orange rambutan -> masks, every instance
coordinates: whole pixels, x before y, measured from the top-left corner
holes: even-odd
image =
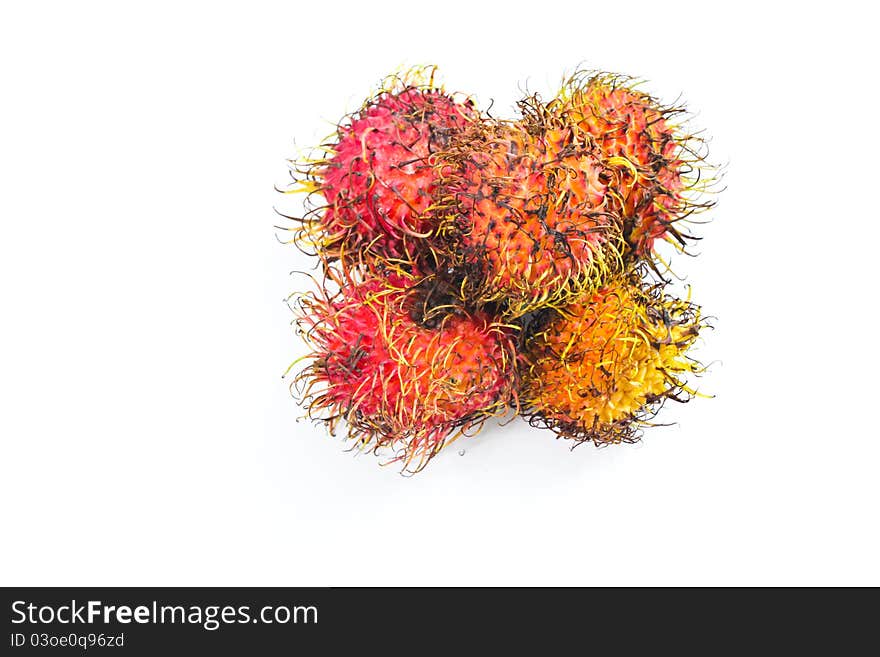
[[[639,438],[640,430],[654,415],[667,398],[685,402],[693,392],[685,380],[686,374],[702,372],[701,366],[686,353],[696,339],[703,324],[698,306],[663,294],[661,286],[646,285],[637,279],[623,277],[561,310],[549,310],[532,326],[525,329],[524,346],[519,358],[522,410],[533,425],[550,428],[562,437],[601,444],[633,442]]]
[[[433,154],[445,146],[452,135],[460,131],[478,116],[471,101],[455,99],[434,85],[434,67],[414,69],[402,75],[387,78],[379,92],[340,124],[336,133],[321,149],[326,154],[319,159],[295,166],[294,177],[309,194],[310,209],[294,239],[297,243],[332,259],[351,254],[358,259],[367,254],[390,260],[409,259],[422,245],[421,240],[431,233],[432,227],[426,224],[423,215],[432,202],[437,179]],[[317,194],[321,201],[312,201],[312,194]]]
[[[461,297],[477,305],[496,304],[506,316],[515,317],[545,305],[563,305],[585,290],[597,287],[620,269],[622,244],[619,220],[607,206],[607,175],[591,147],[577,140],[573,129],[549,124],[484,121],[453,137],[448,148],[438,156],[442,178],[435,213],[440,214],[439,242],[444,242],[450,270],[459,276]]]
[[[464,433],[475,433],[488,417],[505,413],[516,398],[516,370],[511,329],[482,312],[469,313],[460,308],[426,308],[423,280],[401,271],[366,271],[343,273],[333,269],[327,270],[339,292],[329,293],[323,285],[319,291],[299,298],[298,327],[310,346],[309,362],[294,382],[312,418],[325,422],[332,434],[341,421],[347,426],[347,435],[361,447],[390,447],[406,470],[418,471],[447,443]]]
[[[651,256],[656,239],[672,239],[681,247],[694,237],[683,232],[678,223],[712,203],[702,201],[702,193],[712,184],[711,167],[705,163],[705,145],[699,137],[687,133],[678,118],[685,114],[682,108],[664,105],[650,95],[639,90],[634,80],[627,77],[604,73],[579,72],[570,78],[553,101],[544,110],[586,135],[595,143],[605,166],[614,171],[609,204],[622,218],[624,236],[635,259]]]

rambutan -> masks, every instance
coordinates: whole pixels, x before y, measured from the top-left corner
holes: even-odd
[[[422,281],[401,271],[361,272],[361,280],[347,279],[332,268],[328,272],[339,291],[331,295],[323,285],[318,292],[300,297],[298,327],[310,346],[309,363],[295,381],[311,418],[325,422],[332,434],[341,421],[347,426],[347,435],[361,447],[390,447],[406,470],[418,471],[447,443],[461,434],[476,432],[488,417],[506,412],[515,398],[515,362],[510,327],[503,326],[482,312],[466,313],[460,308],[425,309]]]
[[[602,165],[589,147],[576,140],[573,129],[546,124],[484,121],[453,137],[448,148],[438,156],[443,178],[435,211],[442,216],[438,236],[445,242],[451,269],[458,274],[463,298],[478,305],[497,303],[503,314],[515,317],[545,305],[563,305],[587,290],[596,288],[620,269],[622,244],[619,220],[607,207],[607,179]]]
[[[688,379],[704,370],[688,353],[705,324],[698,306],[666,294],[657,240],[666,240],[684,250],[690,236],[681,227],[694,212],[710,206],[701,196],[713,182],[701,139],[687,132],[681,108],[663,105],[629,78],[601,73],[577,73],[549,103],[534,94],[519,102],[520,119],[505,122],[480,113],[470,100],[449,94],[434,84],[432,66],[388,78],[376,95],[342,121],[319,157],[293,166],[294,184],[287,192],[308,191],[305,216],[299,218],[291,243],[318,256],[323,276],[316,291],[296,296],[297,327],[309,348],[291,388],[312,417],[334,433],[341,427],[353,446],[388,455],[407,472],[418,472],[449,442],[479,430],[489,417],[519,413],[535,426],[549,428],[561,437],[599,445],[636,441],[666,400],[686,401],[696,394]],[[662,283],[647,282],[652,267]]]
[[[563,437],[600,444],[632,442],[638,439],[641,429],[654,415],[667,398],[685,402],[693,392],[685,380],[686,374],[700,372],[703,368],[686,354],[703,326],[698,306],[663,294],[661,286],[649,286],[636,279],[624,277],[559,311],[549,311],[533,326],[527,328],[519,363],[523,412],[533,425],[547,427]]]
[[[333,138],[321,148],[326,156],[295,168],[295,180],[298,172],[302,187],[324,199],[311,207],[294,240],[301,245],[313,248],[331,260],[349,253],[360,259],[366,254],[387,259],[409,259],[434,228],[426,224],[423,215],[432,204],[437,177],[432,154],[445,147],[452,134],[460,131],[478,116],[471,101],[455,99],[433,84],[434,68],[430,67],[387,78],[380,91],[359,110],[342,122]]]
[[[655,98],[637,89],[635,81],[627,77],[603,73],[580,72],[571,77],[554,100],[547,104],[546,111],[590,137],[596,144],[604,165],[616,173],[611,185],[610,206],[622,217],[624,235],[634,258],[648,258],[652,253],[656,239],[672,239],[681,247],[694,237],[683,232],[677,224],[697,211],[710,206],[712,202],[704,202],[702,194],[712,183],[711,167],[705,163],[705,146],[700,138],[685,131],[683,122],[677,120],[685,113],[682,108],[663,105]]]

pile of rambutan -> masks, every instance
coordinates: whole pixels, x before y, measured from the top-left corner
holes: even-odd
[[[705,199],[715,178],[705,159],[705,141],[688,132],[683,108],[661,104],[630,77],[585,71],[571,76],[551,101],[532,95],[518,102],[520,118],[502,121],[478,110],[471,98],[449,93],[435,83],[433,66],[391,76],[360,109],[344,118],[315,156],[291,162],[292,184],[283,193],[306,192],[305,211],[286,226],[290,242],[318,258],[320,272],[311,291],[291,295],[295,324],[309,347],[290,385],[312,419],[325,423],[332,434],[341,427],[357,448],[374,450],[409,473],[419,471],[445,446],[461,436],[474,435],[490,417],[519,416],[564,438],[601,445],[635,442],[666,400],[686,401],[697,394],[688,378],[704,369],[688,352],[706,323],[697,305],[668,293],[667,264],[655,248],[666,241],[682,251],[694,237],[684,230],[694,214],[713,205]]]

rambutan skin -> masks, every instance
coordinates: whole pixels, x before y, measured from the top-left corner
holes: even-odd
[[[516,370],[511,331],[483,313],[446,312],[437,324],[426,320],[416,292],[418,279],[401,272],[372,272],[359,281],[343,285],[338,293],[330,295],[322,291],[300,298],[298,326],[311,347],[308,366],[299,374],[296,382],[312,418],[325,421],[332,433],[340,421],[347,425],[348,436],[364,447],[392,447],[405,469],[419,470],[458,432],[475,432],[488,417],[506,412],[516,395]]]
[[[433,154],[444,147],[452,135],[463,129],[479,115],[469,100],[457,100],[435,87],[422,71],[414,70],[399,78],[389,78],[381,91],[339,127],[336,135],[324,148],[327,156],[306,166],[306,188],[324,200],[310,215],[298,237],[300,243],[312,247],[330,259],[350,255],[361,259],[365,254],[386,259],[410,259],[433,229],[424,219],[425,212],[432,204],[437,178]]]
[[[551,315],[527,337],[519,359],[523,413],[534,425],[548,427],[562,437],[601,444],[633,442],[639,438],[640,431],[667,398],[685,402],[693,391],[685,380],[686,374],[702,372],[702,366],[686,355],[704,325],[697,306],[664,294],[659,286],[649,286],[634,277],[622,277],[606,287]]]
[[[440,241],[445,240],[449,261],[461,277],[462,297],[477,305],[500,302],[504,315],[515,317],[546,305],[561,305],[584,290],[596,288],[620,269],[622,245],[620,222],[606,207],[607,179],[601,164],[587,145],[578,142],[570,128],[530,124],[485,122],[455,136],[448,149],[438,156],[443,177],[435,212],[441,215]]]
[[[683,247],[691,237],[675,225],[694,213],[712,205],[700,196],[713,183],[712,168],[705,161],[704,143],[697,137],[686,132],[676,120],[684,114],[683,108],[662,105],[657,99],[637,89],[633,79],[606,73],[581,72],[574,75],[563,87],[556,98],[546,105],[545,111],[593,139],[605,165],[615,172],[610,206],[623,218],[625,237],[633,258],[649,258],[653,252],[656,239],[673,239]]]

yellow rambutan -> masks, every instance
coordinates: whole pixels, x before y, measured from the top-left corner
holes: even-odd
[[[698,306],[666,295],[659,286],[646,285],[636,278],[621,277],[602,289],[585,295],[577,302],[561,310],[549,310],[526,328],[519,360],[523,414],[535,425],[548,427],[562,437],[602,444],[636,441],[641,428],[656,412],[666,399],[685,401],[694,392],[685,381],[686,374],[700,372],[703,368],[686,354],[703,326]]]

